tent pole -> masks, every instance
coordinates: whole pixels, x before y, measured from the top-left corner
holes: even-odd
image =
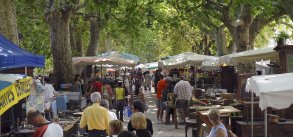
[[[267,110],[266,108],[264,113],[265,119],[265,137],[267,137],[267,127],[268,129],[267,124]]]
[[[45,71],[44,73],[45,68],[43,68],[43,75],[42,80],[44,86],[45,84],[44,79]]]
[[[25,65],[25,74],[27,77],[27,67]]]
[[[254,129],[253,131],[253,126],[254,118],[253,120],[254,111],[253,113],[254,109],[253,111],[254,103],[254,96],[252,90],[251,93],[251,137],[253,137],[254,133],[253,134]]]
[[[101,71],[100,69],[101,73],[101,83],[103,79],[103,77],[102,79],[103,75],[102,72],[103,74],[102,69],[102,63],[101,65]]]

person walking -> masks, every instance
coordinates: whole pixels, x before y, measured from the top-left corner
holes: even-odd
[[[145,104],[140,100],[135,100],[133,103],[132,107],[132,111],[133,113],[140,112],[144,113],[145,111]],[[152,136],[153,134],[153,127],[152,122],[149,118],[145,118],[146,120],[146,124],[147,122],[146,128],[151,134]],[[133,132],[135,129],[132,125],[131,119],[127,125],[128,131]]]
[[[163,121],[162,122],[163,113],[163,109],[162,94],[163,91],[166,87],[166,80],[165,80],[163,75],[160,76],[160,81],[158,82],[157,89],[157,117],[158,123],[162,123]]]
[[[94,78],[92,84],[90,88],[90,91],[91,93],[96,92],[102,93],[102,88],[103,84],[100,82],[100,78],[99,77],[95,77],[97,78]]]
[[[182,102],[185,107],[181,107],[176,110],[178,110],[179,122],[185,122],[185,114],[189,114],[186,112],[188,112],[189,102],[192,96],[192,87],[188,81],[183,80],[183,77],[180,77],[181,80],[175,85],[174,89],[174,93],[176,97],[176,105],[178,104],[182,104]]]
[[[167,84],[166,83],[166,87],[163,91],[162,96],[162,101],[164,105],[165,103],[164,108],[165,111],[166,109],[166,116],[164,120],[165,120],[165,124],[170,124],[170,117],[171,113],[173,117],[172,120],[174,120],[174,108],[169,107],[167,107],[171,105],[172,106],[174,102],[174,87],[172,83],[172,78],[170,77],[168,77],[165,79]],[[167,104],[170,103],[172,104]]]
[[[133,132],[139,137],[150,137],[152,136],[149,130],[145,129],[147,128],[147,123],[145,115],[141,112],[138,112],[134,113],[131,117],[131,121],[132,125],[135,130]]]
[[[110,121],[114,120],[118,120],[116,113],[113,112],[109,110],[109,104],[108,100],[104,99],[102,99],[100,105],[108,110],[109,115],[110,119]]]
[[[81,117],[80,124],[80,128],[85,128],[87,125],[88,131],[88,137],[106,137],[109,132],[109,124],[110,120],[108,110],[100,105],[101,98],[101,94],[98,92],[93,92],[90,97],[93,104],[85,109]]]
[[[157,84],[160,79],[160,77],[162,70],[161,68],[160,68],[156,70],[154,76],[154,83],[155,93],[157,93]]]
[[[118,82],[118,86],[115,90],[115,95],[114,93],[115,99],[116,114],[119,120],[123,121],[123,111],[125,104],[125,90],[124,90],[122,81],[120,81]]]

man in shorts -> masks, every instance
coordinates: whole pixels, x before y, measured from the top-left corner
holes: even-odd
[[[162,97],[162,93],[165,88],[167,83],[163,76],[164,75],[160,75],[160,80],[157,85],[157,117],[158,123],[162,123],[163,111],[163,104]]]

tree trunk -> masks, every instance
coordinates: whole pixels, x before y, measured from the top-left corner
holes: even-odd
[[[78,51],[76,47],[76,36],[75,27],[76,27],[72,22],[70,25],[70,43],[72,51],[72,55],[74,56],[78,56],[77,53]]]
[[[90,40],[89,45],[87,50],[87,54],[85,55],[90,56],[95,56],[97,54],[96,51],[99,43],[97,42],[99,42],[100,28],[101,28],[99,19],[97,18],[91,18],[90,21]]]
[[[250,49],[254,47],[251,44],[250,46],[249,35],[249,27],[247,27],[243,25],[240,26],[236,27],[235,32],[232,37],[234,37],[237,48],[237,52],[245,51]]]
[[[54,72],[58,77],[58,84],[62,83],[67,82],[65,83],[71,82],[74,75],[73,76],[74,72],[72,61],[72,53],[70,45],[70,34],[69,29],[70,15],[62,15],[61,16],[59,12],[53,12],[55,13],[50,13],[48,21],[50,30],[51,43],[51,47],[53,56]]]
[[[1,34],[8,39],[13,42],[17,45],[19,44],[18,37],[17,23],[16,16],[16,11],[15,0],[0,0],[0,34]]]
[[[86,55],[87,56],[96,56],[97,52],[97,48],[99,43],[100,29],[101,28],[99,19],[97,18],[91,18],[90,21],[90,40]],[[91,76],[92,70],[92,66],[90,65],[88,66],[86,66],[85,71],[86,71],[85,75],[87,76]]]
[[[76,34],[76,48],[79,54],[77,55],[82,56],[83,54],[83,48],[82,41],[83,43],[82,38],[82,31],[78,31]]]
[[[293,21],[293,9],[292,11],[293,1],[291,0],[281,0],[282,7],[284,8],[287,14],[288,14],[292,21]]]
[[[226,32],[225,34],[224,27],[219,27],[216,31],[214,35],[215,42],[217,49],[217,56],[221,56],[224,55],[224,49],[228,48],[227,47]]]

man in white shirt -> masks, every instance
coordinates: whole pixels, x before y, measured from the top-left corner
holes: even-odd
[[[30,109],[27,114],[28,123],[36,127],[38,127],[37,128],[33,136],[36,137],[63,137],[63,131],[62,127],[58,124],[47,121],[37,109]]]
[[[102,99],[100,103],[100,107],[101,106],[107,109],[109,114],[110,120],[110,121],[114,120],[118,120],[116,113],[113,112],[109,110],[109,104],[108,100],[104,99]]]
[[[53,86],[51,86],[53,85],[49,83],[49,79],[47,78],[45,78],[45,85],[44,87],[46,92],[45,97],[45,109],[50,109],[51,107],[50,108],[51,102],[51,101],[54,97],[56,91],[55,90]]]

